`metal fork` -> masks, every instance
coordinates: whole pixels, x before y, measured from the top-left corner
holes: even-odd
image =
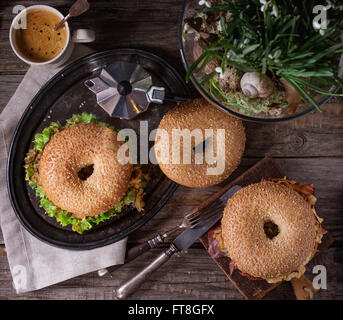
[[[185,216],[180,224],[162,234],[158,234],[153,238],[143,243],[133,247],[129,249],[125,260],[125,264],[133,260],[145,252],[152,248],[156,247],[160,244],[164,242],[165,239],[180,229],[189,228],[194,228],[202,222],[213,216],[219,212],[223,210],[223,206],[221,202],[213,201],[208,205],[190,213]],[[108,268],[98,270],[98,275],[103,276],[121,267],[121,265]]]

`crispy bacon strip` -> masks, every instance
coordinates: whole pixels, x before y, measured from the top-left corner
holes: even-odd
[[[221,226],[218,226],[208,232],[208,244],[209,242],[208,252],[212,258],[226,257],[229,258],[228,255],[227,250],[226,250],[222,236],[222,230]],[[229,273],[231,276],[233,272],[236,268],[234,261],[230,260],[229,267]]]
[[[37,155],[37,151],[33,149],[30,149],[28,152],[24,161],[25,161],[25,164],[29,164],[35,161]]]
[[[314,185],[312,184],[302,184],[297,182],[293,180],[288,179],[286,177],[282,178],[269,178],[268,180],[262,179],[262,181],[269,181],[282,184],[286,186],[290,187],[301,195],[305,200],[311,204],[311,206],[314,206],[316,198],[314,196]]]

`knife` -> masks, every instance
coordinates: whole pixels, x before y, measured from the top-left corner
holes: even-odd
[[[121,299],[125,299],[137,290],[143,282],[145,282],[152,272],[157,270],[161,266],[168,261],[173,254],[177,252],[185,251],[214,225],[221,219],[223,213],[222,211],[201,223],[198,227],[191,229],[192,228],[187,229],[178,236],[173,242],[168,249],[158,257],[149,265],[140,272],[138,274],[122,285],[116,290],[116,297],[121,300]],[[214,201],[221,201],[223,211],[229,198],[231,198],[237,191],[242,188],[239,186],[234,186],[224,193],[220,198]]]

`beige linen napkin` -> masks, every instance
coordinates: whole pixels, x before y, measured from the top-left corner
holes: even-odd
[[[40,241],[27,232],[20,224],[16,217],[9,200],[6,184],[6,169],[8,149],[15,128],[23,112],[39,89],[57,72],[63,67],[30,67],[19,86],[0,116],[0,221],[5,243],[10,268],[13,279],[13,285],[18,293],[28,292],[52,285],[71,278],[113,265],[124,263],[127,238],[106,247],[85,251],[72,251],[53,247]],[[91,53],[91,49],[81,45],[76,45],[70,61]]]

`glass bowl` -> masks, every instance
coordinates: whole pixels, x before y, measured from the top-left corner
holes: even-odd
[[[200,83],[206,74],[200,72],[196,74],[194,72],[190,78],[193,84],[203,97],[207,99],[211,103],[220,109],[232,115],[240,118],[244,120],[269,123],[267,122],[278,122],[285,121],[297,118],[307,114],[316,110],[315,106],[305,103],[298,106],[296,112],[292,113],[282,112],[280,114],[272,115],[267,113],[249,114],[245,113],[241,110],[231,105],[226,104],[220,101],[216,96],[212,95],[206,87]],[[187,72],[189,68],[195,61],[193,54],[193,49],[195,41],[195,33],[185,33],[185,19],[190,18],[194,16],[197,8],[200,8],[199,4],[199,0],[185,0],[183,4],[182,12],[179,20],[178,31],[180,50],[183,63]],[[331,97],[326,95],[316,94],[312,94],[312,98],[318,103],[319,107],[321,107],[328,102]],[[335,87],[325,89],[329,89],[334,93],[339,89]],[[342,66],[339,75],[342,76]]]

